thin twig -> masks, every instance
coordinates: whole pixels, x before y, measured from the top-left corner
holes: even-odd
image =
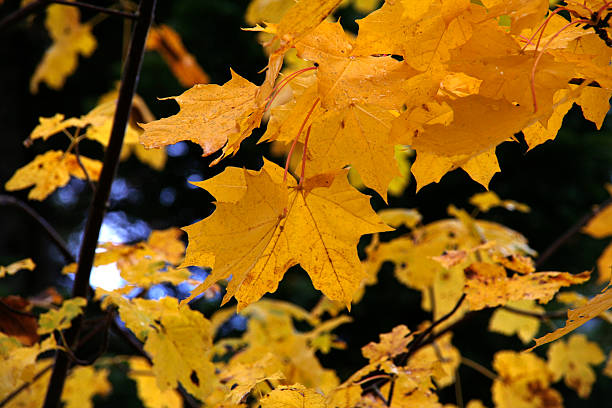
[[[426,329],[418,335],[408,347],[407,351],[395,357],[394,361],[397,365],[402,366],[406,364],[412,354],[422,347],[428,339],[434,335],[433,330],[442,323],[450,318],[461,306],[467,294],[463,294],[457,302],[451,311],[446,314],[435,321]]]
[[[462,389],[460,376],[459,371],[459,366],[455,371],[455,391],[456,403],[458,408],[464,408],[464,403]]]
[[[513,313],[526,316],[537,318],[541,320],[557,319],[567,317],[567,310],[562,310],[543,313],[525,310],[519,309],[511,306],[505,305],[501,307],[501,308]]]
[[[602,203],[596,206],[573,225],[562,235],[549,246],[539,257],[535,263],[536,268],[540,267],[551,256],[567,241],[592,219],[605,209],[612,204],[612,196]]]
[[[95,185],[91,179],[86,168],[82,162],[80,155],[79,148],[79,143],[77,140],[77,142],[74,146],[74,150],[76,159],[78,164],[83,172],[85,176],[85,178],[91,189],[94,194],[96,189]]]
[[[372,388],[373,391],[376,396],[381,399],[386,406],[390,406],[387,399],[383,396],[379,388],[375,385]]]
[[[13,391],[0,401],[0,408],[4,407],[23,391],[29,387],[40,378],[48,371],[53,367],[53,364],[50,364],[37,373],[35,375],[31,381],[23,383],[22,385]]]
[[[104,162],[98,185],[91,204],[79,255],[79,260],[72,293],[73,297],[87,297],[89,290],[89,281],[101,226],[106,210],[112,184],[116,174],[121,150],[142,63],[147,35],[153,20],[156,0],[141,0],[139,5],[138,14],[131,41],[130,48],[123,72],[116,109],[114,116],[110,139],[106,150]],[[43,408],[58,408],[70,362],[66,354],[60,351],[56,353],[56,358],[52,375],[47,391]],[[72,345],[79,336],[82,317],[75,319],[72,326],[66,333],[67,344]]]
[[[391,406],[394,393],[395,383],[396,377],[394,376],[392,376],[390,381],[391,381],[387,399],[386,400],[386,404],[389,408]]]
[[[81,9],[87,9],[92,10],[110,15],[112,15],[130,19],[135,19],[139,16],[136,14],[119,10],[102,7],[90,4],[77,1],[61,0],[51,0],[51,3],[62,4],[64,5],[77,7]]]
[[[30,3],[27,5],[18,9],[12,13],[0,20],[0,32],[5,29],[14,24],[20,20],[25,18],[31,14],[37,13],[40,9],[41,10],[49,4],[51,3],[51,0],[39,0]]]
[[[4,194],[0,194],[0,205],[11,205],[20,209],[39,224],[47,234],[52,241],[58,248],[66,260],[71,263],[76,261],[75,257],[70,251],[66,243],[59,234],[46,220],[27,204],[20,200],[12,196]]]
[[[488,378],[492,380],[497,380],[498,378],[497,374],[480,364],[473,360],[466,358],[462,356],[461,359],[461,364],[465,365],[477,371]]]

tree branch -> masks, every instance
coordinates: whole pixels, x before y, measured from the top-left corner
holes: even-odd
[[[590,212],[586,214],[572,226],[562,235],[549,246],[542,254],[535,263],[536,268],[540,267],[551,256],[567,241],[592,219],[605,209],[612,204],[612,196],[600,204],[595,206]]]
[[[73,297],[87,297],[89,290],[89,281],[99,234],[105,213],[111,188],[117,169],[126,128],[139,75],[149,28],[152,23],[155,8],[156,0],[141,0],[127,58],[124,69],[109,142],[105,155],[104,163],[95,194],[91,204],[79,255],[79,260],[72,293]],[[58,408],[61,395],[69,366],[69,359],[64,352],[58,351],[43,408]],[[66,334],[67,344],[74,344],[79,334],[82,318],[77,318]]]
[[[33,14],[38,12],[44,8],[52,2],[51,0],[39,0],[30,3],[26,6],[22,7],[0,20],[0,32],[22,19],[26,18],[28,15]]]
[[[138,14],[107,8],[102,7],[90,4],[77,1],[59,0],[51,0],[51,3],[62,4],[64,5],[77,7],[81,9],[87,9],[92,10],[103,13],[117,16],[130,19],[136,19],[138,16]]]
[[[45,219],[26,203],[12,196],[4,194],[0,194],[0,205],[10,205],[18,208],[21,210],[37,222],[47,234],[51,240],[58,248],[68,263],[77,262],[74,256],[70,251],[66,243],[59,234]]]
[[[497,374],[480,364],[473,360],[466,358],[462,356],[461,359],[461,364],[465,365],[477,371],[488,378],[492,380],[497,380],[498,378]]]

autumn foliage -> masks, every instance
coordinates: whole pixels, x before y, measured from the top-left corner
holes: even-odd
[[[191,225],[153,231],[147,241],[132,243],[98,243],[93,266],[115,265],[127,285],[113,291],[96,288],[87,295],[64,299],[52,290],[36,301],[15,296],[0,299],[0,407],[42,407],[54,364],[53,353],[66,356],[72,364],[60,397],[67,407],[92,407],[92,397],[111,394],[110,370],[119,366],[134,383],[145,407],[308,407],[312,408],[485,406],[479,400],[442,405],[437,391],[459,383],[456,374],[461,363],[491,378],[491,400],[496,408],[563,407],[563,397],[554,384],[561,382],[587,400],[607,348],[573,331],[595,317],[612,324],[610,278],[612,247],[607,247],[598,262],[598,274],[539,270],[537,254],[521,233],[483,218],[492,207],[528,213],[530,207],[487,191],[471,197],[472,213],[448,203],[448,218],[424,224],[417,209],[393,208],[374,211],[366,187],[385,201],[402,193],[412,176],[419,190],[459,168],[487,190],[494,174],[500,171],[495,147],[520,137],[530,149],[556,137],[566,114],[575,103],[599,130],[608,111],[612,87],[610,20],[612,4],[599,0],[567,0],[564,5],[550,6],[548,0],[386,0],[380,7],[377,1],[303,0],[252,0],[245,18],[269,59],[261,82],[252,83],[232,68],[229,82],[213,85],[174,29],[163,24],[151,27],[145,48],[160,54],[180,83],[189,89],[178,96],[158,95],[178,103],[178,114],[156,120],[141,97],[134,96],[120,158],[131,156],[160,171],[166,164],[165,147],[185,140],[201,146],[202,156],[216,155],[212,165],[221,166],[258,127],[263,129],[259,143],[271,143],[271,154],[257,170],[227,166],[216,177],[191,183],[215,197],[214,213]],[[76,176],[94,186],[101,176],[103,162],[81,155],[77,146],[86,138],[107,148],[121,90],[109,89],[92,110],[68,119],[63,113],[41,118],[24,145],[42,144],[51,138],[68,138],[66,151],[49,150],[17,170],[3,186],[9,192],[30,188],[28,199],[44,200]],[[351,322],[351,305],[359,303],[385,262],[393,265],[397,282],[421,293],[421,306],[432,318],[410,329],[403,322],[368,345],[345,344],[333,330]],[[82,22],[78,7],[53,3],[46,8],[45,25],[53,42],[32,76],[31,93],[41,86],[60,89],[75,70],[79,57],[86,58],[97,48],[91,22]],[[488,330],[521,339],[526,350],[498,350],[492,362],[473,362],[452,345],[452,334],[463,320],[492,307]],[[77,353],[89,332],[82,328],[80,341],[64,335],[94,316],[103,323],[96,329],[107,335],[111,330],[134,346],[135,355],[101,354],[87,361]],[[312,310],[264,296],[276,290],[288,269],[300,265],[322,297]],[[321,364],[318,355],[343,347],[360,347],[366,363],[346,379]],[[598,239],[612,235],[612,205],[595,210],[582,231]],[[160,283],[192,285],[188,298],[148,299],[147,290]],[[355,34],[347,31],[333,13],[348,3],[365,14]],[[237,302],[206,317],[192,301],[222,294],[222,304]],[[555,330],[540,325],[556,316],[543,306],[555,299],[568,322]],[[0,278],[33,270],[34,261],[26,259],[0,268]],[[247,320],[246,328],[235,336],[224,336],[222,328],[237,312]],[[602,292],[589,299],[572,288],[595,278]],[[77,261],[64,266],[63,274],[81,273]],[[204,281],[192,274],[195,266],[208,270]],[[533,349],[553,341],[545,353]],[[610,361],[602,374],[612,376]]]

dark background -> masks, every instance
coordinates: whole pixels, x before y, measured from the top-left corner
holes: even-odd
[[[497,150],[502,171],[493,178],[490,188],[502,197],[526,203],[533,209],[527,214],[493,210],[481,218],[499,222],[524,234],[534,249],[541,252],[592,207],[609,197],[603,185],[611,181],[612,159],[611,123],[607,121],[600,132],[574,108],[566,118],[562,129],[554,142],[547,142],[528,153],[525,143],[503,143]],[[92,57],[80,60],[77,72],[69,77],[62,91],[52,91],[42,84],[38,95],[29,94],[29,80],[50,41],[44,28],[42,15],[0,33],[0,189],[16,170],[46,150],[66,148],[68,140],[60,135],[26,149],[22,144],[38,121],[38,117],[64,113],[66,117],[82,115],[92,108],[100,96],[113,88],[119,77],[122,48],[122,20],[111,16],[96,26],[94,32],[99,44]],[[113,188],[110,210],[104,226],[117,239],[128,242],[145,239],[151,229],[188,225],[209,215],[214,208],[209,194],[200,189],[190,188],[186,180],[205,180],[230,165],[258,168],[269,146],[255,144],[262,132],[258,129],[243,145],[238,155],[214,168],[207,166],[213,158],[201,158],[199,146],[183,142],[171,149],[165,172],[156,172],[132,158],[120,165],[118,178]],[[159,2],[156,21],[173,27],[214,83],[223,84],[230,78],[229,67],[256,84],[261,82],[266,59],[253,33],[239,30],[247,25],[242,18],[248,1],[183,0]],[[391,265],[385,265],[379,276],[380,283],[368,289],[362,302],[354,306],[351,313],[354,322],[336,330],[349,349],[335,351],[320,357],[325,366],[336,369],[342,380],[365,363],[360,353],[361,347],[402,322],[414,330],[419,322],[431,317],[420,310],[420,294],[404,287],[394,279]],[[0,265],[31,256],[39,267],[33,272],[24,272],[0,282],[0,296],[11,294],[31,295],[51,285],[59,285],[64,294],[69,292],[70,280],[60,275],[64,260],[33,221],[14,208],[0,206]],[[446,217],[446,208],[450,203],[471,210],[468,200],[471,195],[484,189],[460,170],[447,174],[439,184],[427,185],[416,195],[413,182],[403,196],[389,199],[389,207],[418,208],[426,223]],[[73,179],[67,187],[55,193],[44,202],[29,202],[63,235],[76,255],[91,195],[86,183]],[[158,97],[178,95],[184,91],[158,54],[148,52],[145,57],[138,91],[158,119],[176,113],[179,107],[172,101],[156,101]],[[523,346],[518,339],[487,332],[488,312],[482,312],[481,318],[472,320],[454,335],[454,343],[464,355],[489,367],[495,352],[507,348],[521,350]],[[577,234],[543,266],[543,270],[578,272],[593,269],[599,255],[608,242]],[[291,301],[309,309],[315,305],[319,296],[302,270],[295,268],[287,273],[274,297]],[[555,386],[562,391],[567,407],[605,406],[612,397],[612,379],[598,375],[590,401],[581,400],[561,383]],[[460,371],[465,402],[478,397],[490,406],[490,380],[463,366]],[[99,406],[110,406],[120,400],[122,406],[135,401],[133,384],[115,373],[115,395],[98,401]],[[583,327],[590,340],[599,342],[607,354],[612,348],[612,329],[598,321]],[[83,142],[81,151],[87,156],[102,159],[102,149],[93,142]],[[354,18],[359,15],[350,8],[337,12],[348,29],[355,30]],[[219,306],[216,302],[197,301],[196,306],[210,314]],[[17,1],[7,1],[0,8],[0,17],[17,8]],[[452,386],[441,392],[442,402],[454,402],[454,390]],[[580,291],[590,296],[601,288],[586,284]],[[385,208],[382,200],[371,191],[374,209]],[[9,193],[27,201],[27,190]],[[92,12],[82,12],[84,22],[93,16]],[[102,1],[96,4],[109,5],[113,3]],[[115,345],[116,352],[126,351]],[[537,352],[544,355],[545,346]]]

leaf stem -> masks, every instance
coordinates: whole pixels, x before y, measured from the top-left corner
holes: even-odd
[[[545,51],[552,41],[560,35],[562,31],[571,26],[575,24],[581,24],[583,23],[588,24],[589,20],[582,19],[578,19],[568,23],[555,33],[547,42],[542,49],[538,53],[531,70],[530,83],[531,87],[532,99],[534,107],[534,113],[537,112],[537,99],[535,89],[535,78],[536,70],[540,60],[543,55]],[[537,51],[537,47],[539,44],[539,40],[537,45],[536,43],[536,53]]]
[[[319,67],[313,66],[314,67],[309,67],[301,69],[290,74],[279,82],[269,95],[267,99],[267,103],[265,108],[266,112],[270,107],[273,101],[276,97],[288,83],[296,77],[305,72],[312,70],[315,70]]]
[[[3,18],[0,22],[0,32],[5,29],[14,24],[20,20],[26,18],[28,15],[36,13],[45,7],[53,1],[51,0],[40,0],[29,3],[25,6],[18,9],[12,13]]]
[[[283,182],[286,182],[287,175],[291,158],[293,154],[295,147],[304,128],[315,108],[321,99],[317,98],[308,112],[305,117],[303,121],[295,138],[294,139],[287,157],[285,166],[284,171]]]
[[[39,224],[47,234],[51,240],[57,247],[65,258],[67,262],[72,263],[77,261],[74,256],[70,251],[66,243],[56,230],[39,214],[34,209],[24,202],[10,195],[0,194],[0,205],[11,205],[20,209],[21,210]]]
[[[301,164],[301,173],[299,183],[301,185],[304,179],[305,173],[305,168],[307,151],[308,141],[310,136],[311,128],[312,125],[309,125],[304,142],[302,157]]]
[[[91,204],[79,255],[79,260],[72,293],[73,297],[87,297],[89,290],[89,280],[101,225],[104,217],[111,188],[117,169],[121,150],[127,124],[144,54],[145,44],[149,29],[152,24],[156,0],[140,0],[138,15],[131,40],[130,48],[124,69],[109,142],[106,150],[104,162],[98,185]],[[59,406],[60,399],[70,362],[64,352],[57,352],[53,371],[45,399],[43,408],[55,408]],[[67,344],[73,344],[78,337],[82,318],[77,318],[66,334]]]

